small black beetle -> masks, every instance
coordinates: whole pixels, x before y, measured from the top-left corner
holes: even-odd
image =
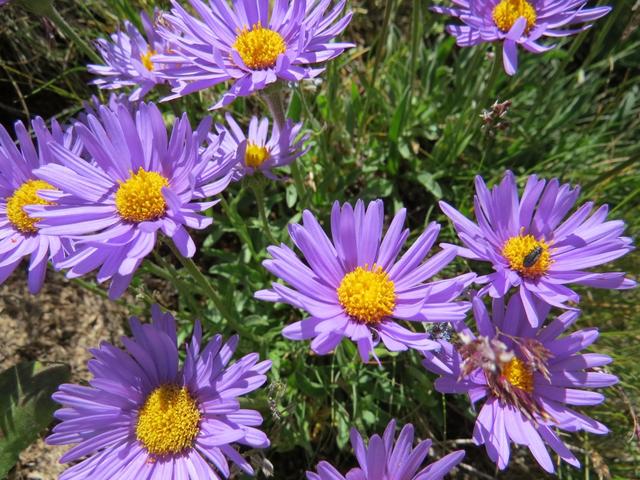
[[[543,246],[536,246],[533,250],[524,257],[523,262],[523,267],[529,268],[535,265],[543,252]]]

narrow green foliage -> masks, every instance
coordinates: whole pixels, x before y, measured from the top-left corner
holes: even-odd
[[[0,478],[4,478],[15,464],[21,451],[37,440],[43,431],[52,421],[52,414],[57,407],[51,396],[61,383],[68,381],[70,374],[69,368],[65,365],[58,364],[44,365],[38,362],[24,362],[0,373],[0,411],[3,415],[0,419]]]

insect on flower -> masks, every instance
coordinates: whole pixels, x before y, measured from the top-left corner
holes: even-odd
[[[511,455],[511,444],[527,446],[543,470],[552,473],[557,467],[546,447],[551,448],[560,458],[576,468],[580,467],[580,461],[563,442],[557,430],[572,432],[583,431],[602,435],[608,433],[608,427],[572,407],[601,404],[605,398],[602,393],[590,390],[603,388],[617,383],[618,379],[613,375],[596,370],[610,363],[612,359],[606,355],[580,352],[595,342],[598,336],[598,330],[593,328],[579,330],[564,334],[577,320],[580,312],[568,310],[549,322],[544,322],[551,309],[550,305],[540,302],[534,304],[543,327],[532,327],[526,317],[524,304],[520,295],[514,294],[507,302],[504,297],[493,300],[491,316],[481,297],[475,297],[472,301],[477,334],[462,324],[456,326],[461,343],[439,340],[441,350],[425,351],[424,367],[441,376],[434,382],[435,389],[442,393],[467,393],[471,402],[477,406],[478,414],[472,438],[477,445],[485,445],[489,458],[502,470],[508,466]]]
[[[611,262],[634,249],[633,240],[623,234],[626,226],[621,220],[607,220],[608,209],[606,205],[594,209],[594,202],[587,202],[572,211],[580,192],[579,187],[563,184],[556,178],[547,181],[534,175],[528,177],[521,195],[514,174],[507,171],[500,183],[489,189],[481,177],[476,177],[476,194],[474,198],[474,207],[477,223],[471,221],[445,202],[440,202],[441,209],[451,220],[464,247],[458,249],[459,255],[473,260],[490,262],[495,272],[476,278],[477,284],[486,284],[479,292],[480,297],[488,294],[494,298],[504,297],[512,286],[518,288],[531,326],[536,327],[540,324],[534,303],[539,300],[560,308],[572,308],[567,302],[579,302],[579,295],[569,288],[567,284],[578,284],[594,287],[616,289],[631,289],[637,284],[622,272],[589,272],[590,268]]]
[[[541,256],[543,252],[543,246],[536,246],[533,250],[524,257],[523,262],[523,266],[527,268],[533,267],[537,263]]]

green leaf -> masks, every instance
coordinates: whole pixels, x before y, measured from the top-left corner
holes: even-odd
[[[287,186],[286,191],[286,203],[289,208],[293,208],[295,205],[297,201],[297,191],[295,187],[296,186],[292,184]]]
[[[423,172],[418,174],[416,178],[425,188],[428,191],[433,194],[436,199],[442,199],[442,190],[439,184],[436,180],[436,176],[427,172]]]
[[[362,420],[368,425],[374,425],[376,420],[376,417],[374,413],[370,411],[363,411],[361,414]]]
[[[389,129],[389,137],[390,141],[396,143],[402,133],[405,122],[408,104],[410,100],[410,89],[407,87],[404,92],[400,101],[394,112]]]
[[[45,366],[38,362],[24,362],[0,373],[0,478],[4,478],[17,462],[19,454],[39,437],[40,433],[50,424],[53,419],[52,414],[57,407],[51,396],[60,384],[65,382],[69,379],[70,371],[67,365],[58,364]]]
[[[317,398],[321,398],[325,397],[328,393],[326,387],[319,383],[311,381],[311,379],[306,375],[296,370],[295,377],[296,385],[300,391],[304,393],[309,396]]]
[[[301,117],[302,107],[302,101],[300,95],[301,95],[298,90],[294,90],[291,99],[288,109],[287,114],[287,118],[289,118],[295,122],[299,122]]]

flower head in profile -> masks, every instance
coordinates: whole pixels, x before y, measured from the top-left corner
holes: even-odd
[[[85,154],[91,162],[66,149],[54,144],[50,148],[60,165],[46,165],[35,172],[38,178],[60,190],[65,195],[56,204],[29,207],[31,214],[41,219],[38,225],[42,232],[51,235],[62,235],[74,240],[76,251],[57,266],[61,268],[69,268],[68,277],[79,277],[99,268],[97,278],[100,283],[112,278],[109,295],[113,298],[120,296],[128,286],[136,269],[155,246],[159,230],[172,241],[183,256],[192,257],[197,249],[186,228],[205,229],[213,219],[200,213],[217,203],[213,201],[198,202],[221,192],[230,182],[235,159],[220,155],[219,139],[205,148],[210,126],[210,119],[203,121],[194,132],[186,115],[176,121],[169,137],[161,113],[154,104],[141,104],[134,117],[123,104],[113,110],[101,106],[98,116],[87,115],[86,123],[76,122],[75,129],[86,150]]]
[[[584,270],[615,260],[633,249],[630,238],[621,236],[625,227],[623,221],[606,221],[608,209],[605,205],[595,210],[592,202],[587,202],[565,219],[577,200],[580,190],[567,184],[561,185],[557,179],[547,182],[534,176],[529,177],[520,199],[514,175],[507,171],[501,183],[488,190],[482,178],[476,176],[476,192],[474,206],[477,224],[469,220],[445,202],[439,202],[442,209],[451,220],[465,248],[458,249],[461,255],[471,259],[491,262],[495,272],[476,280],[487,283],[481,294],[488,292],[494,298],[505,296],[511,286],[518,287],[530,322],[534,327],[541,323],[533,306],[534,297],[561,308],[567,308],[565,301],[579,301],[579,296],[565,284],[579,284],[603,288],[622,289],[634,287],[636,282],[625,278],[623,272],[591,273]]]
[[[98,349],[92,349],[93,358],[88,365],[93,377],[88,386],[65,384],[53,395],[53,399],[64,406],[54,414],[61,421],[46,440],[49,445],[75,445],[60,458],[61,463],[81,461],[69,468],[60,476],[60,480],[97,479],[124,479],[143,478],[149,480],[182,479],[189,480],[228,477],[230,473],[229,460],[250,475],[254,470],[233,445],[267,448],[270,440],[257,427],[263,422],[259,412],[240,408],[238,398],[258,388],[267,380],[265,374],[271,367],[271,361],[258,362],[258,353],[249,354],[228,366],[238,343],[237,335],[225,343],[219,334],[203,345],[200,323],[196,322],[191,340],[187,343],[184,363],[180,365],[175,319],[155,306],[152,310],[153,324],[142,324],[134,317],[130,321],[133,338],[122,338],[124,351],[104,341]]]
[[[456,37],[457,44],[463,48],[486,42],[503,42],[503,62],[506,73],[513,76],[516,72],[518,65],[518,44],[530,52],[538,54],[552,49],[556,45],[545,45],[538,42],[544,37],[564,37],[579,33],[591,27],[590,23],[610,13],[611,7],[604,6],[586,9],[587,0],[460,0],[453,0],[455,7],[436,6],[431,8],[435,12],[455,17],[461,20],[463,24],[452,24],[447,27],[448,32]],[[566,28],[576,24],[587,24],[577,28]]]
[[[165,76],[178,82],[173,98],[208,88],[226,81],[234,82],[229,89],[213,108],[217,108],[230,104],[237,96],[246,96],[280,80],[296,82],[317,76],[324,70],[323,63],[336,57],[354,44],[332,41],[347,27],[352,13],[340,16],[346,1],[341,1],[327,13],[330,1],[308,0],[276,0],[271,10],[268,0],[235,0],[231,7],[224,0],[188,0],[196,14],[195,18],[176,1],[172,0],[173,10],[164,16],[167,26],[160,29],[160,35],[170,42],[174,50],[170,55],[159,56],[158,60],[166,65]]]
[[[18,121],[15,125],[15,132],[19,143],[17,147],[7,131],[0,124],[0,283],[4,282],[13,272],[25,257],[30,257],[28,271],[28,286],[31,293],[39,292],[43,284],[49,260],[56,263],[62,260],[64,255],[63,243],[58,236],[43,233],[38,226],[38,218],[30,216],[25,207],[32,205],[53,205],[58,199],[61,192],[56,192],[54,186],[37,178],[34,171],[40,167],[54,161],[48,146],[48,142],[55,142],[75,148],[70,134],[54,121],[50,132],[42,119],[38,117],[31,123],[37,140],[37,149],[23,122]]]
[[[366,362],[380,339],[389,351],[401,351],[411,348],[422,350],[437,348],[438,344],[430,339],[428,334],[415,332],[400,325],[397,320],[420,322],[442,322],[463,320],[470,303],[453,301],[476,276],[472,274],[427,283],[427,281],[450,263],[456,255],[455,249],[442,250],[424,262],[440,231],[439,224],[431,223],[402,256],[397,258],[410,232],[403,227],[406,212],[403,208],[394,218],[383,238],[384,209],[382,200],[372,201],[366,209],[363,201],[359,200],[354,208],[349,204],[334,203],[331,216],[331,241],[309,210],[302,213],[303,223],[290,225],[289,234],[306,259],[307,264],[303,263],[290,248],[283,244],[268,249],[272,259],[263,263],[266,269],[291,285],[290,287],[274,282],[271,289],[256,292],[256,298],[267,301],[287,303],[309,312],[310,317],[286,327],[282,332],[285,337],[295,340],[314,338],[310,346],[317,354],[327,354],[337,346],[345,336],[357,344],[361,359]]]
[[[167,82],[165,78],[159,75],[162,66],[154,62],[154,56],[161,54],[167,54],[170,50],[167,43],[156,33],[156,29],[146,12],[141,12],[141,21],[144,28],[145,36],[129,21],[124,21],[124,30],[112,34],[110,40],[100,39],[96,40],[96,46],[105,63],[104,65],[88,65],[88,71],[100,77],[92,82],[103,89],[119,89],[130,86],[135,87],[129,97],[131,101],[139,101],[158,84]]]
[[[456,451],[418,471],[428,455],[432,443],[429,439],[422,441],[413,449],[414,429],[412,424],[405,424],[396,442],[395,437],[396,423],[393,419],[386,428],[383,436],[373,435],[366,446],[360,434],[355,429],[351,429],[351,443],[357,459],[359,466],[352,469],[344,476],[337,471],[332,465],[325,461],[320,462],[317,467],[317,473],[307,472],[307,480],[440,480],[461,461],[465,454],[463,450]]]
[[[88,115],[92,115],[97,118],[100,114],[99,112],[102,107],[106,107],[112,111],[116,111],[121,106],[125,107],[134,116],[137,108],[137,102],[131,102],[128,95],[124,93],[119,93],[111,92],[105,102],[101,101],[96,95],[92,95],[90,99],[82,102],[83,110],[76,115],[75,119],[80,122],[88,126]]]
[[[221,125],[217,125],[218,134],[224,135],[221,147],[225,154],[235,157],[237,161],[235,179],[238,180],[246,175],[251,175],[257,172],[261,172],[270,179],[277,179],[272,169],[289,165],[308,150],[303,147],[308,135],[300,136],[302,123],[294,124],[288,119],[281,131],[275,122],[269,137],[269,119],[266,117],[260,118],[253,116],[250,121],[247,136],[229,113],[225,115],[228,127]]]
[[[599,404],[604,400],[603,394],[583,389],[607,387],[618,382],[617,377],[598,370],[612,361],[607,355],[578,352],[594,343],[598,336],[597,328],[585,329],[566,335],[560,335],[573,324],[579,315],[578,311],[567,311],[543,328],[535,328],[526,320],[521,296],[513,295],[505,307],[503,298],[493,300],[492,318],[479,296],[473,299],[473,309],[478,332],[478,337],[465,327],[458,333],[462,343],[454,344],[441,340],[442,349],[438,352],[425,352],[424,367],[441,376],[435,383],[436,389],[443,393],[467,393],[474,404],[484,399],[477,417],[473,437],[476,444],[485,446],[488,454],[501,470],[506,468],[509,462],[511,443],[527,446],[539,464],[548,472],[554,472],[554,463],[547,450],[545,443],[570,465],[579,467],[580,463],[556,433],[556,429],[573,432],[582,430],[597,434],[605,434],[609,431],[604,425],[572,409],[572,405],[583,406]],[[539,300],[535,306],[541,319],[546,316],[550,307]]]

